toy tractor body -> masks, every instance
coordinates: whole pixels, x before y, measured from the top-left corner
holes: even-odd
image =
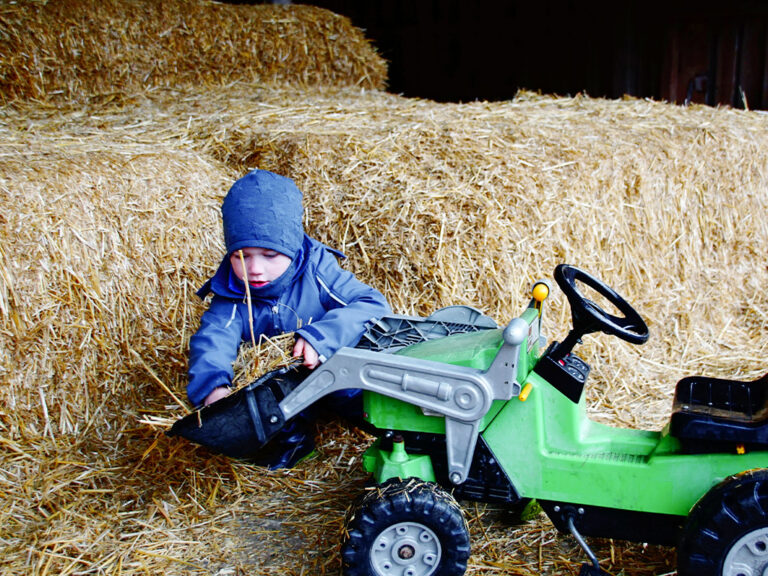
[[[745,438],[728,441],[712,437],[708,450],[700,445],[692,452],[693,444],[671,434],[672,423],[658,431],[617,428],[588,419],[583,394],[575,401],[537,372],[539,344],[528,340],[538,335],[539,313],[531,306],[521,316],[529,332],[519,349],[515,390],[523,390],[507,401],[497,399],[477,422],[482,453],[492,455],[493,464],[476,459],[474,472],[488,476],[489,466],[497,466],[500,477],[506,477],[508,488],[484,492],[480,481],[474,488],[474,499],[514,503],[519,499],[536,499],[559,528],[567,526],[566,507],[581,509],[577,524],[583,527],[584,534],[674,545],[680,528],[695,503],[713,486],[730,475],[768,465],[768,451]],[[366,393],[366,411],[369,421],[382,432],[382,438],[366,452],[364,465],[380,484],[393,477],[410,477],[409,467],[428,455],[430,464],[419,463],[419,478],[435,481],[466,496],[465,483],[474,481],[472,466],[463,482],[452,483],[451,470],[439,462],[442,456],[439,438],[447,433],[443,417],[376,393]],[[493,363],[483,364],[501,345],[500,329],[481,334],[451,336],[452,342],[436,341],[411,346],[402,353],[425,360],[475,366],[480,371],[488,370]],[[559,375],[549,374],[549,379],[570,379],[569,368],[586,375],[588,366],[572,355]],[[720,386],[733,388],[721,394],[732,399],[750,385],[768,388],[768,378],[756,383],[722,382]],[[682,405],[679,391],[673,423],[697,407],[689,400]],[[731,399],[729,409],[740,424],[748,420]],[[392,456],[396,435],[403,439],[394,462]],[[704,406],[707,413],[716,411],[708,397]]]
[[[494,393],[476,414],[465,413],[459,426],[440,407],[417,401],[411,396],[371,390],[364,382],[366,415],[380,437],[366,453],[363,464],[386,494],[417,479],[434,483],[461,499],[502,502],[516,507],[535,499],[558,529],[575,535],[592,562],[582,570],[583,575],[603,573],[582,536],[598,536],[679,546],[680,574],[767,575],[768,567],[768,376],[752,383],[697,377],[687,378],[678,383],[671,420],[660,432],[619,428],[592,421],[587,416],[583,391],[590,367],[570,351],[585,332],[604,331],[641,344],[648,334],[644,323],[621,297],[596,279],[576,269],[561,266],[555,274],[574,311],[574,329],[562,344],[554,343],[545,350],[542,335],[543,301],[534,297],[522,314],[503,329],[490,328],[417,343],[394,353],[417,361],[425,385],[458,404],[474,405],[475,396],[460,387],[452,387],[425,367],[436,363],[483,376]],[[462,566],[413,564],[398,558],[401,551],[421,550],[407,539],[383,538],[381,533],[363,534],[374,515],[368,501],[352,519],[350,537],[344,549],[348,574],[403,575],[462,574]],[[619,309],[621,317],[605,313],[576,287],[577,282],[586,283]],[[435,525],[424,522],[423,528],[436,534]],[[370,562],[364,570],[358,567],[365,555]],[[463,450],[469,437],[475,448]],[[397,382],[407,389],[405,376]]]

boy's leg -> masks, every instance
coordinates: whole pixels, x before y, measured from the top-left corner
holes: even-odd
[[[290,468],[313,453],[315,447],[314,438],[315,432],[314,419],[302,412],[293,419],[276,435],[270,441],[253,461],[257,465],[264,466],[272,470],[284,468]]]
[[[363,419],[363,394],[361,389],[344,389],[330,394],[323,399],[322,404],[323,408],[346,420],[348,424],[365,429],[369,427],[368,423]]]
[[[363,418],[363,398],[362,391],[358,389],[349,389],[332,393],[322,400],[319,407],[311,407],[303,411],[294,418],[279,432],[273,437],[253,461],[255,464],[267,467],[271,469],[291,468],[314,452],[315,422],[320,407],[341,416],[354,426],[360,426],[364,428],[366,424]]]

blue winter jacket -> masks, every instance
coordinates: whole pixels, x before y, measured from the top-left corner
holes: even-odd
[[[342,254],[305,235],[303,244],[293,261],[286,287],[276,295],[261,296],[252,291],[253,334],[271,336],[294,331],[303,338],[318,352],[321,362],[326,360],[342,347],[355,345],[364,332],[367,323],[391,312],[381,293],[358,280],[352,273],[341,268],[337,260]],[[240,343],[251,340],[248,310],[243,284],[234,277],[228,257],[225,257],[216,273],[197,293],[204,299],[208,293],[213,293],[209,308],[203,315],[199,329],[190,340],[188,397],[193,406],[199,406],[215,387],[230,385],[233,377],[232,363],[236,360]]]

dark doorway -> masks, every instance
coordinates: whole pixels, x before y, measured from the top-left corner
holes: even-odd
[[[349,17],[355,25],[363,29],[389,64],[390,92],[442,101],[500,100],[511,99],[520,88],[564,95],[583,92],[595,97],[617,98],[626,94],[680,102],[688,101],[768,109],[768,2],[737,1],[719,6],[692,2],[629,1],[625,2],[555,0],[548,2],[525,2],[521,0],[316,0],[311,3]]]

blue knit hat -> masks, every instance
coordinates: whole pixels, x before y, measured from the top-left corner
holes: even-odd
[[[293,259],[300,248],[304,239],[303,220],[302,193],[291,179],[263,170],[255,170],[236,181],[227,193],[221,208],[226,249],[228,254],[245,247],[257,247],[271,249],[286,255]]]

